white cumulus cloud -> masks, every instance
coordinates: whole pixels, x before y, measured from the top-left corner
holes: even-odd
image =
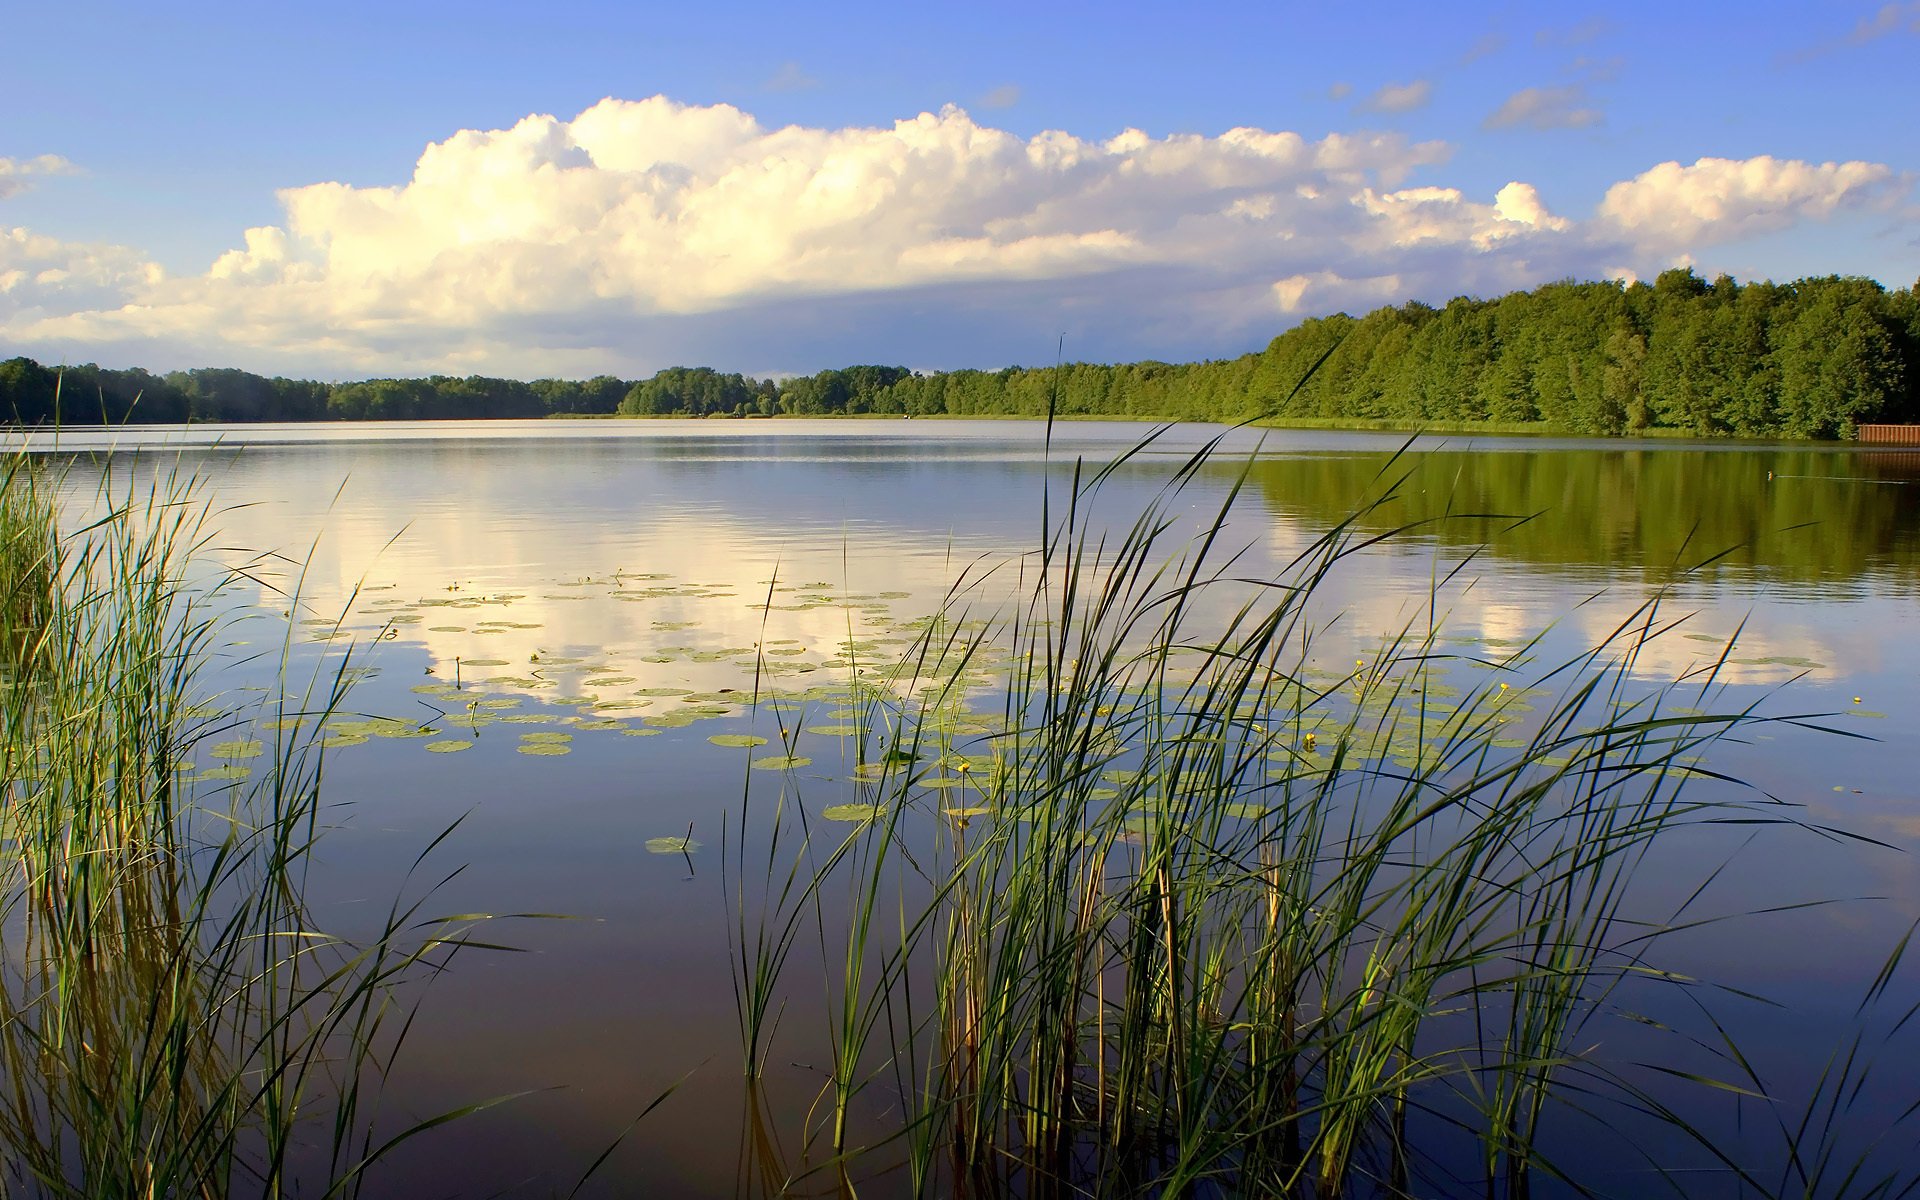
[[[0,157],[0,199],[5,199],[20,192],[30,185],[32,178],[36,176],[63,175],[77,173],[77,168],[69,161],[59,155],[46,154],[26,159]]]
[[[1305,314],[1467,292],[1490,293],[1617,266],[1656,270],[1692,247],[1824,216],[1898,180],[1886,166],[1752,160],[1665,164],[1615,186],[1592,217],[1556,214],[1533,183],[1514,179],[1490,197],[1433,181],[1451,147],[1390,134],[1304,136],[1252,128],[1158,136],[1133,128],[1099,140],[1051,130],[1027,138],[979,122],[955,107],[876,127],[769,127],[732,105],[691,106],[657,98],[602,101],[568,120],[535,114],[506,129],[464,130],[425,148],[409,177],[386,187],[331,181],[281,190],[282,220],[247,230],[200,275],[167,277],[132,250],[56,242],[18,230],[0,238],[0,336],[19,346],[132,346],[153,366],[212,363],[339,375],[391,372],[640,374],[680,361],[767,372],[882,359],[924,366],[1000,365],[1067,332],[1070,350],[1090,358],[1189,357],[1238,350]]]
[[[1803,219],[1824,219],[1845,207],[1862,206],[1891,199],[1903,182],[1889,166],[1861,161],[1812,163],[1761,156],[1748,159],[1701,158],[1689,166],[1670,160],[1609,188],[1598,210],[1601,219],[1645,246],[1681,249],[1781,230]]]
[[[160,268],[136,250],[122,246],[68,242],[36,234],[25,228],[0,226],[0,332],[16,321],[24,322],[90,309],[117,308],[138,295],[149,293],[166,278]]]

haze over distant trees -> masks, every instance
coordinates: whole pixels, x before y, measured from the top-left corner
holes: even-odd
[[[1186,365],[1150,362],[918,373],[903,367],[855,365],[775,382],[701,367],[674,367],[643,380],[531,381],[442,376],[329,384],[216,368],[158,375],[86,365],[55,370],[22,357],[0,363],[0,415],[25,423],[222,422],[535,417],[570,414],[706,416],[892,414],[924,416],[1044,415],[1051,400],[1062,414],[1219,421],[1259,418],[1369,418],[1404,423],[1503,422],[1605,436],[1674,429],[1704,436],[1839,437],[1865,422],[1920,422],[1920,298],[1915,289],[1889,291],[1870,279],[1832,277],[1743,284],[1724,276],[1710,282],[1677,268],[1649,283],[1561,282],[1491,300],[1457,298],[1439,309],[1419,302],[1309,320],[1275,338],[1262,352]]]

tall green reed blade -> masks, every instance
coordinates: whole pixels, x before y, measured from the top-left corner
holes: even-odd
[[[403,1043],[411,1008],[400,988],[471,942],[465,919],[423,919],[426,894],[395,907],[373,942],[354,946],[319,930],[301,900],[318,824],[320,761],[310,733],[277,735],[253,782],[204,787],[181,774],[194,746],[265,719],[278,731],[319,726],[286,721],[290,711],[321,719],[339,703],[347,674],[318,667],[301,700],[290,701],[284,646],[281,695],[265,715],[233,707],[210,715],[193,704],[207,660],[220,649],[222,596],[245,574],[212,561],[208,512],[189,476],[163,473],[146,493],[107,476],[96,496],[55,504],[59,481],[24,453],[11,461],[0,498],[0,574],[20,601],[6,606],[7,686],[0,690],[0,841],[10,853],[0,884],[0,922],[10,954],[0,966],[0,1163],[38,1195],[103,1197],[356,1194],[373,1162],[424,1125],[390,1136],[374,1116],[373,1092]],[[94,515],[62,533],[57,523],[90,507]]]

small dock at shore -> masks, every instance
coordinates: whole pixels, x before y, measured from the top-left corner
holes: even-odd
[[[1865,424],[1857,426],[1857,441],[1862,444],[1909,446],[1920,447],[1920,424]]]

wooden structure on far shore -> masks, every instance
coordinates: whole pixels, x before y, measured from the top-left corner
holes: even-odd
[[[1920,424],[1862,424],[1857,427],[1857,440],[1861,443],[1910,446],[1920,446]]]

